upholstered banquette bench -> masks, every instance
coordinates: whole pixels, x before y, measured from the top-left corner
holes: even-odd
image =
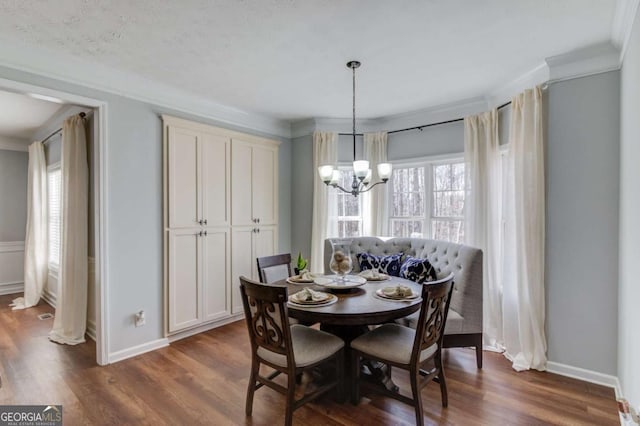
[[[351,237],[351,251],[354,274],[360,271],[357,254],[363,252],[377,256],[392,255],[402,253],[404,258],[410,256],[429,260],[439,279],[453,272],[454,276],[454,288],[445,330],[443,347],[475,347],[478,368],[482,368],[483,293],[483,254],[480,249],[468,246],[442,241],[417,238],[397,238],[383,239],[375,237]],[[331,239],[326,239],[324,250],[324,272],[330,275],[329,263],[332,252]],[[414,327],[418,317],[418,312],[401,320],[405,324]]]

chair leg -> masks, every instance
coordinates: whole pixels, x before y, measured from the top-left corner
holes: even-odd
[[[483,361],[483,350],[482,352],[483,344],[483,337],[482,333],[481,333],[477,335],[476,340],[476,355],[477,367],[478,369],[482,369]]]
[[[414,406],[417,426],[424,426],[423,409],[419,384],[419,380],[420,376],[418,371],[412,371],[410,374],[410,381],[412,393],[412,397],[414,402]]]
[[[437,377],[441,392],[442,405],[445,409],[448,405],[448,392],[447,392],[445,376],[442,364],[441,357],[435,357],[435,363],[437,370],[438,368],[438,373]]]
[[[252,363],[251,370],[247,392],[245,410],[246,416],[252,416],[252,411],[253,399],[256,388],[256,379],[259,372],[260,363],[253,358]]]
[[[337,378],[336,376],[337,384],[337,389],[336,396],[337,402],[342,403],[344,402],[344,396],[345,392],[344,387],[344,351],[342,348],[336,355],[336,370]]]
[[[295,391],[296,387],[295,382],[296,381],[295,374],[288,374],[287,385],[286,411],[285,418],[285,426],[292,426],[292,420],[294,407],[295,397]]]
[[[359,353],[355,350],[351,350],[351,364],[352,368],[351,375],[352,384],[351,395],[351,401],[353,405],[358,405],[360,400],[360,386],[359,382],[360,378],[360,357]]]

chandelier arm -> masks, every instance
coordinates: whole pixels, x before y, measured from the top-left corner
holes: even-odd
[[[374,187],[381,184],[385,184],[387,182],[385,181],[379,181],[369,186],[364,189],[359,191],[360,193],[364,193],[369,191]]]
[[[337,184],[326,183],[327,186],[332,186],[332,187],[340,190],[347,193],[353,193],[353,191],[352,190],[348,190]]]

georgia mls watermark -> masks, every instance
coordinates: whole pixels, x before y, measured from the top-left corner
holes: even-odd
[[[62,405],[8,405],[0,406],[0,426],[62,426]]]

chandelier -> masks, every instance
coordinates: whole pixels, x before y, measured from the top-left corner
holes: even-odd
[[[367,192],[377,185],[387,182],[391,176],[392,168],[391,163],[381,163],[377,165],[377,170],[380,181],[370,185],[372,177],[372,171],[369,167],[369,161],[363,160],[356,160],[356,124],[355,89],[355,70],[362,64],[358,61],[349,61],[346,66],[352,70],[353,92],[352,91],[353,106],[352,136],[353,146],[353,179],[350,188],[344,188],[338,184],[340,176],[340,172],[332,165],[323,165],[318,168],[318,172],[322,180],[327,186],[331,186],[356,197],[361,193]]]

